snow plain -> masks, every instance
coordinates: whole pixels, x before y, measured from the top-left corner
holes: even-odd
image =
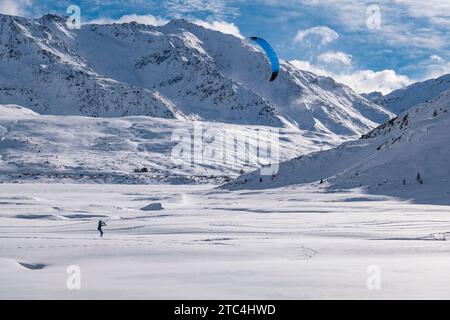
[[[0,184],[0,299],[103,299],[347,299],[419,299],[449,298],[450,264],[449,247],[445,233],[450,230],[449,208],[445,206],[415,204],[389,197],[365,194],[361,189],[331,193],[316,187],[294,186],[262,191],[232,191],[218,190],[212,185],[193,186],[30,184]],[[68,266],[79,266],[81,273],[81,290],[69,290],[66,283],[70,276],[67,272]],[[380,269],[381,290],[369,290],[367,284],[373,265]],[[105,237],[99,240],[96,228],[98,219],[106,220]],[[139,209],[159,201],[165,209],[148,212]]]

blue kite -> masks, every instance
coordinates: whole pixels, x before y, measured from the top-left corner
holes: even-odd
[[[265,40],[261,38],[257,37],[250,37],[250,39],[258,44],[265,52],[271,63],[272,69],[272,75],[270,80],[271,82],[275,80],[279,74],[280,70],[280,66],[279,59],[275,51],[271,45]]]

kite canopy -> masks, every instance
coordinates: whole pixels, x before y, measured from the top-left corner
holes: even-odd
[[[265,40],[261,38],[257,37],[250,37],[250,39],[258,44],[265,52],[271,63],[272,69],[272,75],[270,81],[274,81],[277,77],[280,71],[280,66],[279,59],[275,51],[269,43]]]

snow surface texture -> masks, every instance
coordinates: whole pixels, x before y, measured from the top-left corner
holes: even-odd
[[[354,136],[361,135],[392,117],[390,112],[362,97],[346,86],[337,83],[332,79],[299,70],[287,62],[282,62],[281,73],[278,79],[272,83],[267,80],[270,75],[270,65],[262,52],[245,40],[200,27],[183,20],[173,20],[164,26],[156,27],[134,23],[106,25],[84,25],[81,30],[68,30],[65,25],[65,18],[49,14],[37,20],[0,15],[0,103],[21,105],[41,114],[64,115],[79,115],[109,117],[141,115],[175,119],[201,119],[209,121],[251,125],[264,125],[280,127],[295,127],[321,133]]]
[[[450,239],[450,218],[447,207],[411,204],[387,197],[367,195],[358,191],[330,193],[307,187],[287,187],[276,190],[231,192],[212,190],[212,186],[165,186],[95,185],[25,185],[1,184],[0,189],[0,299],[7,299],[241,299],[449,299],[450,261],[446,239]],[[67,273],[69,266],[78,266],[81,273],[81,290],[68,290],[67,283],[72,273]],[[380,290],[369,290],[367,286],[374,265],[381,271]],[[139,209],[155,201],[161,202],[165,209],[157,212],[144,212]],[[106,222],[104,239],[100,239],[96,228],[99,219]]]
[[[397,114],[403,113],[405,111],[420,104],[428,102],[442,93],[446,91],[450,90],[450,74],[447,74],[435,79],[431,79],[423,82],[418,82],[404,88],[396,90],[385,96],[379,92],[375,92],[368,94],[363,94],[362,96],[387,109]]]
[[[24,181],[92,183],[164,183],[187,184],[207,181],[221,183],[232,177],[237,177],[242,169],[247,173],[261,166],[257,156],[256,147],[267,143],[275,146],[279,145],[279,160],[284,161],[306,153],[337,146],[349,137],[330,134],[315,134],[296,129],[282,128],[278,135],[259,134],[259,143],[256,138],[259,132],[269,132],[274,127],[249,126],[144,117],[96,118],[73,116],[42,116],[26,108],[14,105],[0,106],[0,182],[19,182]],[[195,128],[200,125],[204,136],[208,133],[215,138],[212,142],[204,138],[203,149],[194,149],[196,156],[203,151],[204,158],[194,162],[189,148],[189,157],[173,157],[172,153],[179,144],[179,136],[189,139],[189,147],[193,140]],[[223,150],[230,155],[243,153],[246,141],[251,147],[247,149],[249,157],[236,156],[226,160],[222,157],[209,155],[208,148],[219,150],[224,140],[234,136],[248,138],[247,140],[239,139],[235,150],[227,144]],[[137,170],[146,172],[133,172]]]
[[[264,189],[296,184],[322,183],[327,189],[351,189],[357,187],[367,187],[367,193],[395,195],[429,203],[441,203],[450,204],[450,147],[450,91],[447,91],[428,102],[413,108],[374,130],[356,141],[345,143],[337,148],[300,157],[281,164],[279,172],[273,176],[261,177],[258,171],[243,176],[223,187],[231,189]]]

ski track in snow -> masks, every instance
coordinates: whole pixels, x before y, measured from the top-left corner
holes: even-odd
[[[267,191],[226,191],[215,189],[213,185],[191,186],[72,185],[68,184],[0,184],[0,298],[42,298],[83,299],[87,298],[186,299],[282,299],[336,299],[447,298],[449,291],[446,284],[450,277],[447,271],[450,266],[446,236],[450,230],[450,217],[446,206],[412,204],[394,198],[363,194],[358,190],[331,193],[314,187],[289,187]],[[81,269],[82,289],[73,291],[66,289],[67,267],[77,264]],[[382,272],[382,290],[367,290],[367,266],[378,265]],[[156,201],[160,202],[165,209],[155,212],[144,212],[139,209]],[[99,219],[106,221],[105,237],[99,240],[96,225]]]

